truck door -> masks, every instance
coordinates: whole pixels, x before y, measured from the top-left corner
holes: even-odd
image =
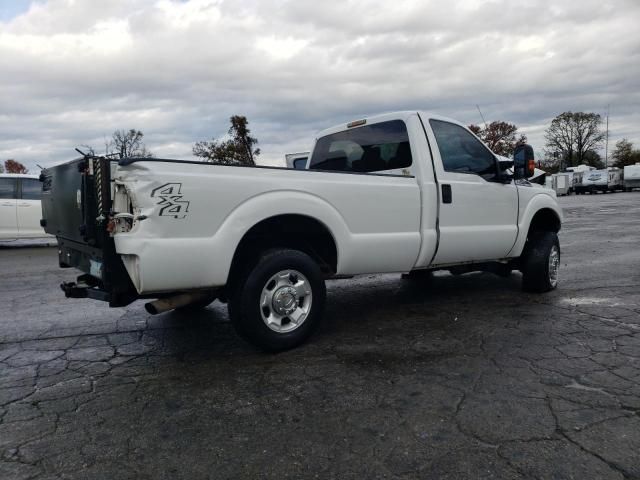
[[[466,261],[478,261],[504,258],[512,248],[517,236],[518,196],[516,185],[512,182],[505,184],[497,181],[498,163],[494,154],[481,142],[462,126],[442,120],[431,119],[429,122],[437,147],[433,152],[439,191],[439,243],[436,255],[432,263],[436,265]]]
[[[18,232],[21,237],[42,237],[46,235],[40,224],[40,219],[42,218],[41,197],[42,184],[38,179],[30,178],[21,178],[20,181],[21,186],[20,193],[17,203],[17,212]]]
[[[0,238],[16,238],[18,234],[17,223],[16,202],[17,204],[17,178],[0,177]]]

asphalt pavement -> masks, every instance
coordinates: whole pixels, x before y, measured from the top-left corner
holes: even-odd
[[[74,271],[58,269],[55,248],[0,248],[0,479],[169,479],[296,478],[605,479],[640,478],[640,192],[560,198],[566,219],[561,234],[562,263],[559,290],[541,295],[522,293],[519,273],[505,279],[489,274],[439,275],[427,285],[388,274],[329,282],[326,322],[308,344],[289,352],[274,355],[260,354],[236,337],[229,323],[225,306],[217,302],[199,314],[166,313],[152,318],[139,301],[123,309],[110,309],[100,301],[65,299],[57,285],[76,276]]]

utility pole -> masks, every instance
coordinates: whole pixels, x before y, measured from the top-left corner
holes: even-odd
[[[610,106],[608,103],[607,107],[606,122],[606,126],[605,147],[605,169],[608,169],[608,150],[609,128],[609,114]]]
[[[481,117],[485,126],[485,131],[487,128],[487,123],[482,113],[478,104],[476,106]]]

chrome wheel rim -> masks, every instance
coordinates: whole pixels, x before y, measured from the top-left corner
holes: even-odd
[[[267,281],[263,287],[260,299],[260,310],[262,318],[266,326],[275,332],[282,333],[290,332],[300,327],[308,317],[312,304],[312,289],[309,281],[301,272],[289,269],[278,272]]]
[[[554,245],[551,249],[549,256],[549,263],[548,267],[549,275],[549,281],[552,287],[555,288],[558,282],[558,273],[560,261],[560,256],[559,249]]]

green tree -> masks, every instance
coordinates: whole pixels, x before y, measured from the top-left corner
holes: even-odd
[[[632,165],[636,163],[640,163],[640,150],[633,149],[633,143],[624,138],[617,142],[614,150],[612,153],[611,157],[614,161],[614,166],[622,168],[628,165]]]
[[[516,146],[522,143],[526,143],[527,139],[525,135],[521,133],[517,138],[518,128],[516,125],[501,121],[493,121],[484,128],[474,124],[468,126],[468,128],[482,140],[494,153],[508,157],[512,155]]]
[[[110,140],[105,143],[105,149],[107,154],[115,154],[118,158],[137,157],[153,157],[152,153],[148,151],[143,141],[144,134],[139,130],[133,129],[125,130],[123,129],[114,131]]]
[[[583,155],[582,163],[600,169],[606,168],[604,162],[600,154],[593,150],[589,150]],[[579,164],[581,163],[576,163]]]
[[[605,135],[600,129],[602,121],[600,114],[568,111],[561,114],[554,118],[545,133],[546,147],[547,154],[560,156],[562,167],[572,166],[585,163],[587,160],[594,161],[593,154],[587,155],[587,152],[595,152],[601,145]]]
[[[260,153],[260,149],[256,147],[258,140],[250,135],[250,130],[248,127],[248,121],[245,116],[235,115],[230,118],[230,127],[228,131],[229,139],[223,141],[214,139],[198,142],[193,147],[193,154],[213,163],[228,165],[236,165],[255,166],[255,159]]]
[[[21,163],[13,159],[9,159],[4,162],[4,169],[6,173],[19,174],[24,174],[28,173],[28,169]]]

